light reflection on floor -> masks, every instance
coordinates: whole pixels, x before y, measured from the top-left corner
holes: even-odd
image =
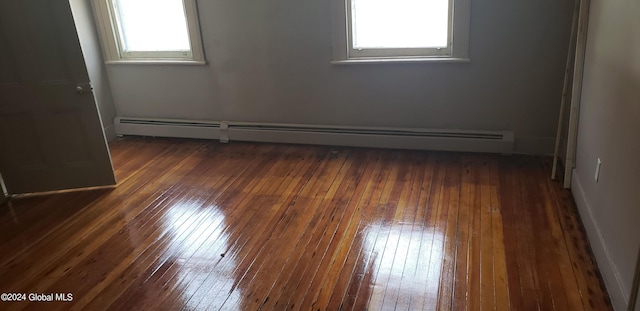
[[[234,282],[232,271],[236,265],[234,256],[222,256],[228,247],[229,236],[226,231],[225,216],[216,205],[209,205],[205,202],[189,201],[174,205],[167,214],[165,223],[172,228],[170,237],[176,240],[170,245],[167,254],[173,254],[177,272],[174,282],[175,293],[180,295],[185,309],[189,310],[214,307],[219,308],[228,299],[232,301],[240,301],[229,296]],[[241,291],[237,288],[231,295],[240,295]],[[190,217],[184,217],[187,213]],[[203,301],[208,305],[202,305]]]
[[[367,228],[366,233],[363,254],[365,254],[364,260],[370,260],[372,266],[365,269],[366,273],[373,273],[365,279],[371,279],[368,310],[379,310],[385,298],[389,300],[392,295],[400,295],[408,301],[417,297],[421,299],[432,297],[437,298],[437,291],[440,280],[441,270],[443,259],[443,242],[444,236],[442,232],[434,232],[433,228],[421,224],[399,223],[391,225],[373,224]],[[362,296],[367,289],[361,288],[360,292]]]

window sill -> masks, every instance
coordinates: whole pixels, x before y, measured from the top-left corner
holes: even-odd
[[[412,58],[367,58],[357,59],[337,60],[331,61],[332,64],[337,65],[367,64],[374,64],[397,63],[469,63],[471,59],[467,58],[438,57],[416,57]]]
[[[113,60],[109,61],[106,61],[105,64],[110,65],[179,65],[198,66],[205,65],[208,63],[205,61],[183,60]]]

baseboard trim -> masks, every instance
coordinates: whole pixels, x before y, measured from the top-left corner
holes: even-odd
[[[245,141],[346,146],[384,148],[429,150],[475,152],[510,154],[513,152],[513,143],[514,139],[512,131],[404,128],[345,126],[280,123],[267,123],[219,121],[116,117],[114,121],[116,135],[132,135],[210,139],[218,139],[222,142],[237,141]]]
[[[472,152],[501,153],[506,154],[511,154],[510,148],[504,148],[504,142],[499,140],[491,141],[485,141],[473,139],[458,138],[452,139],[436,137],[418,137],[396,136],[381,135],[369,134],[365,135],[359,134],[342,134],[338,135],[330,133],[314,132],[293,132],[273,130],[266,131],[262,130],[242,129],[229,129],[229,139],[232,141],[246,141],[284,143],[327,145],[360,147],[425,150]]]
[[[596,259],[596,262],[603,278],[613,306],[615,311],[626,311],[629,299],[628,291],[624,285],[618,269],[612,258],[599,226],[593,215],[591,206],[587,201],[585,193],[575,169],[572,174],[572,193],[587,234],[591,247]]]

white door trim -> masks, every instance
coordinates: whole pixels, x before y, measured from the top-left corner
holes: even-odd
[[[564,174],[564,188],[571,188],[571,184],[572,174],[575,166],[575,162],[577,143],[582,86],[587,37],[589,17],[590,0],[580,0],[580,8],[578,20],[578,30],[576,42],[576,52],[574,60],[574,65],[573,82],[571,95],[570,118],[569,118],[567,147],[565,159],[566,164]]]

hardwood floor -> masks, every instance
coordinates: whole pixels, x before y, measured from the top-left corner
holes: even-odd
[[[548,159],[536,157],[239,143],[221,144],[210,141],[126,138],[110,145],[118,182],[117,188],[15,198],[0,207],[0,292],[10,293],[72,293],[72,302],[0,302],[0,309],[229,310],[611,310],[570,194],[548,179]]]

